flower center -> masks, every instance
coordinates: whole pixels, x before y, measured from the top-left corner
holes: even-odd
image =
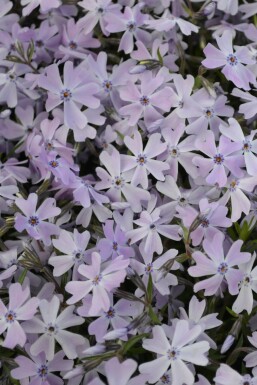
[[[119,188],[123,187],[124,183],[124,179],[122,177],[118,176],[116,177],[115,177],[113,181],[112,182],[112,183],[116,189],[121,189]]]
[[[113,250],[117,251],[118,247],[118,243],[117,242],[113,242],[113,248],[112,246]]]
[[[45,327],[45,331],[50,335],[56,334],[57,332],[57,327],[51,323],[50,323]]]
[[[202,217],[201,220],[201,225],[204,229],[205,228],[209,227],[209,221],[206,217]]]
[[[170,376],[168,374],[164,374],[160,379],[160,381],[164,384],[170,384]]]
[[[6,322],[11,324],[15,321],[16,317],[16,313],[10,310],[11,311],[8,311],[5,315]]]
[[[113,318],[114,318],[115,314],[115,309],[112,307],[111,306],[107,312],[105,312],[106,318],[110,319]]]
[[[148,227],[152,230],[155,230],[156,229],[156,225],[153,223]]]
[[[171,157],[175,158],[179,157],[180,153],[178,147],[174,146],[176,147],[171,147],[170,149],[170,153]]]
[[[213,158],[214,163],[218,165],[221,165],[224,161],[224,157],[223,155],[219,153],[220,154],[216,154]]]
[[[168,350],[167,354],[169,359],[173,361],[177,359],[179,355],[179,353],[178,349],[174,347],[174,349],[172,346],[172,348]]]
[[[72,95],[71,91],[68,89],[64,89],[66,90],[62,90],[60,94],[60,97],[62,101],[69,101],[71,99]]]
[[[249,153],[252,147],[251,143],[249,142],[251,141],[245,140],[243,143],[243,147],[242,149],[244,153]]]
[[[29,224],[33,227],[37,226],[39,223],[39,218],[36,216],[30,216],[29,220],[28,221]]]
[[[103,87],[105,91],[105,92],[109,93],[112,89],[112,82],[108,80],[105,80],[103,83]]]
[[[232,66],[234,66],[238,64],[238,60],[236,56],[233,54],[229,54],[227,57],[227,62]]]
[[[180,197],[178,201],[179,205],[183,207],[187,205],[188,203],[186,198],[184,197]]]
[[[70,41],[69,46],[69,48],[73,50],[77,48],[77,43],[73,41]]]
[[[51,160],[53,161],[49,161],[48,165],[49,163],[49,167],[50,166],[53,168],[57,168],[59,166],[59,162],[56,160]]]
[[[206,117],[209,118],[213,117],[214,113],[214,111],[211,107],[207,107],[209,108],[206,108],[205,113]]]
[[[136,161],[139,165],[143,166],[146,162],[147,158],[144,154],[139,154]]]
[[[219,274],[224,275],[226,274],[228,270],[228,266],[227,263],[224,262],[220,264],[217,270]]]
[[[100,274],[98,275],[94,278],[92,282],[94,286],[97,286],[100,282],[102,279],[102,275]]]
[[[13,72],[9,72],[7,75],[7,77],[10,81],[11,82],[15,82],[17,78],[16,74]]]
[[[236,191],[236,189],[239,184],[239,182],[235,180],[234,180],[230,182],[230,185],[229,190],[232,192]]]
[[[143,95],[140,99],[140,103],[144,106],[148,106],[150,104],[150,100],[147,96]]]
[[[35,42],[35,46],[39,48],[40,48],[44,45],[42,40],[38,40]]]
[[[133,21],[129,21],[127,24],[127,27],[130,32],[132,32],[136,30],[136,22],[132,20]]]
[[[47,365],[42,365],[38,368],[37,372],[40,378],[41,377],[42,379],[46,379],[48,373],[48,369]]]
[[[148,263],[145,268],[146,275],[147,274],[148,274],[152,273],[153,269],[153,264],[152,263]]]

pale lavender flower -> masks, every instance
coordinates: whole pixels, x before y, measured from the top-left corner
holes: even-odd
[[[215,381],[215,385],[230,385],[233,381],[233,385],[256,384],[257,380],[257,377],[252,378],[252,376],[248,374],[242,375],[240,374],[228,365],[226,364],[221,364],[218,370],[217,370],[215,378],[213,380]]]
[[[249,119],[255,116],[256,115],[257,103],[257,97],[256,97],[248,92],[245,92],[236,88],[234,88],[231,94],[234,96],[238,97],[243,100],[243,105],[242,103],[239,107],[239,113],[245,114],[244,115],[245,119]]]
[[[40,11],[43,13],[45,13],[49,11],[54,8],[58,8],[61,4],[61,1],[59,0],[21,0],[21,5],[24,6],[25,6],[22,11],[24,17],[30,14],[33,10],[39,6],[40,6]]]
[[[206,355],[210,348],[209,343],[205,341],[195,342],[196,340],[202,332],[201,326],[197,325],[191,327],[189,322],[185,320],[179,320],[175,325],[172,340],[169,341],[162,326],[153,326],[153,339],[145,339],[143,342],[143,348],[152,352],[158,354],[158,358],[153,361],[141,364],[139,367],[140,372],[147,375],[149,383],[154,383],[159,380],[171,366],[171,370],[169,373],[172,379],[171,384],[174,385],[193,385],[194,381],[194,376],[192,372],[188,367],[184,361],[205,367],[208,363]]]
[[[83,129],[87,124],[87,119],[81,110],[81,106],[84,105],[91,108],[99,108],[100,102],[94,95],[99,91],[99,87],[82,67],[73,68],[73,64],[70,60],[64,64],[64,76],[62,82],[59,72],[58,66],[54,64],[46,68],[46,76],[42,75],[38,80],[39,87],[40,86],[48,91],[48,98],[46,102],[46,110],[49,112],[58,106],[63,103],[64,107],[64,123],[67,127]]]
[[[247,47],[241,47],[234,52],[232,42],[232,33],[229,31],[225,31],[221,37],[216,37],[217,42],[219,49],[208,43],[204,50],[206,57],[202,62],[204,66],[211,69],[223,67],[221,72],[225,75],[227,79],[233,82],[236,86],[245,90],[250,90],[250,83],[254,84],[256,83],[256,79],[253,73],[245,66],[242,64],[254,64],[254,62],[250,56],[250,52]]]
[[[193,266],[188,269],[189,274],[194,277],[211,276],[211,277],[199,282],[194,285],[194,292],[205,289],[205,295],[208,296],[215,294],[224,280],[227,281],[229,293],[233,295],[237,294],[239,291],[238,285],[243,277],[243,272],[234,267],[250,261],[251,255],[250,253],[240,251],[243,244],[243,240],[238,240],[232,244],[232,245],[225,257],[223,247],[224,235],[221,233],[215,234],[212,240],[203,240],[203,247],[208,257],[199,251],[195,251],[192,256],[196,263],[196,266]]]
[[[73,267],[73,279],[78,278],[77,270],[80,264],[81,264],[85,261],[86,255],[85,251],[88,245],[90,238],[90,234],[87,230],[80,234],[77,229],[74,229],[73,233],[69,232],[65,230],[61,230],[60,234],[58,239],[53,239],[53,246],[64,254],[58,255],[54,255],[49,258],[48,263],[54,267],[53,274],[54,276],[58,276],[62,275]]]
[[[34,316],[37,310],[40,301],[36,297],[30,298],[30,289],[28,285],[22,287],[20,283],[15,283],[10,285],[9,290],[9,304],[7,308],[0,299],[0,335],[7,331],[4,342],[3,342],[2,346],[10,349],[14,349],[17,344],[23,347],[26,341],[27,337],[23,327],[24,323],[20,325],[20,321],[31,320]]]
[[[56,340],[60,344],[67,357],[71,359],[77,357],[77,346],[84,344],[84,338],[80,335],[65,330],[65,329],[73,326],[80,325],[85,322],[84,318],[78,316],[74,314],[75,306],[68,306],[58,315],[60,307],[60,300],[57,296],[53,296],[53,298],[49,301],[42,299],[39,305],[41,317],[35,317],[23,324],[25,331],[29,334],[42,334],[31,346],[30,351],[34,356],[36,356],[44,351],[47,360],[52,360],[54,357]]]
[[[58,235],[60,230],[55,224],[44,221],[47,219],[55,217],[61,213],[61,209],[56,206],[56,202],[54,198],[47,198],[41,205],[38,209],[36,209],[38,198],[37,194],[32,193],[28,196],[27,200],[22,198],[16,198],[15,203],[24,215],[17,213],[15,217],[15,229],[20,232],[26,230],[30,236],[38,240],[41,238],[46,245],[51,245],[51,235]]]
[[[75,281],[69,282],[64,289],[73,296],[66,302],[69,304],[75,303],[85,297],[89,292],[93,292],[92,304],[89,313],[92,316],[97,315],[100,310],[108,311],[110,304],[110,300],[108,294],[110,292],[115,288],[119,287],[126,277],[126,268],[129,264],[129,260],[119,256],[113,261],[102,264],[100,253],[92,252],[92,265],[79,265],[78,272],[88,280],[82,281]]]

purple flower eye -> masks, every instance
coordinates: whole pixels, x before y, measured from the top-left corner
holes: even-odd
[[[106,318],[111,319],[115,317],[115,309],[112,307],[111,306],[107,312],[105,312]]]
[[[109,93],[112,89],[112,82],[108,80],[105,80],[103,83],[103,87],[105,91],[105,92]]]
[[[16,317],[17,317],[15,312],[10,310],[11,311],[9,311],[5,314],[5,318],[7,323],[11,324],[15,321]]]
[[[33,227],[37,226],[39,223],[39,218],[36,216],[31,216],[28,221],[29,224]]]
[[[150,103],[150,99],[146,96],[145,95],[140,98],[140,103],[144,106],[148,106]]]
[[[238,60],[236,56],[233,54],[229,54],[227,57],[227,62],[232,66],[234,66],[238,64]]]
[[[139,154],[136,161],[137,161],[137,163],[141,166],[142,166],[146,163],[147,159],[147,157],[143,154]]]
[[[71,91],[69,89],[65,89],[61,91],[60,96],[62,101],[69,101],[71,99],[72,95]]]
[[[50,160],[48,164],[53,168],[57,168],[59,166],[59,162],[56,160],[52,160],[51,162]]]
[[[41,365],[38,369],[37,374],[38,372],[39,377],[43,379],[41,380],[45,380],[48,374],[48,369],[47,365]]]
[[[224,157],[223,155],[219,153],[220,154],[216,154],[213,158],[214,163],[218,165],[221,165],[224,161]]]
[[[226,274],[228,270],[228,266],[227,263],[223,262],[219,265],[219,266],[217,270],[219,274],[224,275]]]
[[[179,350],[175,347],[170,347],[172,348],[168,350],[167,354],[169,359],[173,361],[174,361],[178,358],[180,354]]]

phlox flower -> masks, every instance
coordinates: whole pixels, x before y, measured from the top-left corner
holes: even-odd
[[[253,368],[252,371],[255,376],[257,376],[257,351],[253,351],[245,356],[244,360],[245,362],[245,366],[248,368]],[[253,332],[251,337],[248,337],[249,342],[257,349],[257,332]]]
[[[150,28],[159,31],[169,31],[175,27],[178,26],[182,33],[183,34],[187,36],[192,34],[191,33],[193,32],[197,33],[199,29],[197,26],[181,18],[171,14],[168,9],[167,9],[160,18],[156,20],[151,19],[145,23]]]
[[[220,129],[221,133],[235,142],[241,144],[240,152],[239,150],[237,154],[243,153],[244,158],[247,172],[248,174],[253,176],[257,176],[257,139],[253,139],[256,134],[255,130],[250,132],[250,135],[245,136],[240,125],[235,118],[228,118],[229,126],[220,125]]]
[[[38,85],[48,91],[48,98],[46,102],[46,107],[47,113],[61,104],[64,104],[64,124],[70,128],[78,128],[82,130],[87,124],[87,118],[81,111],[81,106],[84,105],[91,108],[98,108],[101,102],[94,95],[99,91],[99,87],[81,66],[73,68],[73,63],[70,61],[66,61],[64,67],[63,82],[61,79],[58,66],[53,64],[46,68],[45,75],[42,75],[38,80]]]
[[[230,199],[231,205],[231,218],[232,222],[238,221],[241,217],[243,213],[247,215],[249,214],[251,207],[251,202],[247,196],[247,192],[252,192],[257,184],[257,176],[252,177],[248,177],[240,178],[229,177],[226,187],[228,188],[224,195],[220,198],[219,202],[225,206]]]
[[[172,95],[172,91],[170,87],[164,85],[165,77],[167,74],[167,69],[163,68],[154,77],[150,70],[145,72],[140,76],[141,83],[139,87],[130,80],[127,85],[120,88],[120,96],[123,101],[131,103],[120,108],[119,113],[123,116],[129,116],[129,120],[128,123],[134,126],[143,115],[146,124],[152,123],[153,121],[161,118],[162,116],[159,111],[169,112],[171,107],[172,101],[171,99]]]
[[[53,246],[64,254],[51,256],[47,262],[54,267],[53,274],[55,276],[59,276],[70,270],[74,265],[73,274],[73,279],[78,276],[77,272],[78,266],[84,262],[86,257],[85,251],[87,247],[88,243],[90,239],[90,234],[87,230],[80,234],[75,228],[73,234],[65,230],[61,230],[60,234],[58,239],[53,239]]]
[[[108,189],[106,194],[112,202],[122,202],[124,197],[129,204],[133,211],[138,212],[142,210],[141,202],[150,200],[150,196],[149,192],[137,186],[140,183],[135,183],[131,175],[125,172],[129,167],[133,168],[140,164],[140,160],[136,161],[140,157],[131,157],[123,155],[120,155],[119,151],[114,148],[110,155],[107,151],[103,151],[100,155],[100,160],[107,170],[97,167],[96,170],[97,176],[102,180],[97,182],[95,186],[96,190],[101,190]],[[146,183],[148,181],[147,174],[142,183]],[[141,145],[142,147],[142,140],[140,135],[136,134],[137,140],[140,136]],[[147,173],[144,164],[140,167],[144,168],[143,173]],[[145,161],[146,157],[142,153],[142,160]],[[136,145],[140,147],[140,142]],[[141,187],[145,188],[145,184]]]
[[[24,356],[20,355],[15,358],[15,361],[18,367],[12,370],[11,373],[12,378],[22,381],[31,379],[30,380],[29,384],[42,385],[63,385],[63,380],[58,376],[52,373],[54,372],[65,371],[71,370],[73,366],[73,361],[71,360],[64,359],[65,354],[62,350],[55,354],[52,360],[47,360],[44,352],[43,352],[36,356],[30,355],[29,344],[26,347],[26,352],[29,357]]]
[[[39,6],[40,6],[40,11],[43,13],[45,13],[49,11],[54,8],[58,8],[61,4],[61,1],[59,0],[21,0],[21,5],[24,6],[25,6],[22,11],[23,16],[26,16],[30,14],[33,10]]]
[[[122,255],[126,258],[130,258],[134,257],[135,253],[133,248],[128,244],[128,239],[125,234],[121,229],[119,225],[114,226],[114,221],[108,219],[103,226],[103,230],[104,232],[105,238],[101,238],[97,245],[103,260],[111,259],[115,259],[118,255]]]
[[[7,308],[4,304],[0,299],[0,334],[2,334],[7,330],[5,338],[2,346],[13,350],[16,345],[24,346],[27,338],[26,334],[23,327],[24,323],[20,325],[20,321],[31,320],[34,316],[37,310],[40,301],[36,297],[30,298],[30,290],[29,286],[22,287],[19,283],[15,283],[10,285],[9,290],[9,304]]]
[[[15,217],[15,229],[20,232],[26,230],[30,236],[38,240],[42,239],[46,245],[51,245],[51,235],[58,235],[60,230],[55,224],[44,221],[47,219],[55,217],[61,213],[61,209],[56,206],[56,202],[54,198],[47,198],[41,205],[38,209],[36,209],[38,198],[37,194],[32,193],[28,196],[27,200],[23,198],[16,198],[15,203],[17,207],[21,210],[24,215],[17,213]]]
[[[248,92],[245,92],[236,88],[234,88],[231,94],[234,96],[238,97],[243,100],[243,102],[239,107],[239,113],[245,114],[244,115],[245,119],[249,119],[255,116],[256,115],[257,103],[257,97],[256,97]]]
[[[84,340],[82,336],[65,330],[67,328],[83,324],[85,319],[74,314],[75,306],[68,306],[58,315],[60,307],[60,299],[56,295],[49,301],[42,299],[39,305],[41,317],[35,317],[24,324],[25,331],[30,334],[42,334],[31,346],[30,351],[32,355],[36,356],[44,351],[46,359],[51,361],[54,357],[56,340],[60,344],[64,352],[69,359],[76,358],[78,355],[76,350],[78,346],[83,344]]]
[[[116,259],[108,263],[102,264],[101,257],[97,252],[92,252],[92,265],[79,265],[78,272],[87,279],[83,281],[75,281],[69,282],[64,289],[73,296],[68,299],[67,303],[72,304],[80,300],[92,291],[93,293],[92,305],[89,311],[90,316],[98,315],[99,310],[109,311],[110,301],[108,294],[110,292],[115,288],[119,287],[126,277],[126,269],[129,263],[129,259],[125,259],[121,256],[116,257]]]
[[[247,47],[243,46],[238,49],[234,52],[232,42],[232,35],[230,31],[225,31],[221,37],[216,37],[217,42],[219,49],[208,43],[204,50],[206,58],[202,61],[202,65],[206,67],[211,69],[223,67],[221,72],[225,75],[227,79],[233,82],[236,86],[245,90],[250,90],[250,83],[254,84],[256,83],[256,79],[253,73],[245,66],[242,64],[254,64],[254,61],[250,57],[250,52]],[[219,3],[224,2],[223,0]]]
[[[255,3],[249,3],[245,1],[244,4],[239,5],[239,11],[245,14],[244,15],[242,18],[243,19],[247,19],[252,16],[256,14],[257,12],[257,4]]]
[[[97,343],[104,342],[103,338],[108,331],[113,330],[119,329],[127,327],[134,317],[139,316],[143,310],[143,304],[138,302],[134,302],[123,299],[119,300],[114,304],[112,295],[110,295],[110,308],[106,311],[100,310],[98,318],[92,321],[88,327],[88,331],[90,335],[95,335]],[[90,303],[92,299],[90,295],[88,295],[83,302],[83,306],[78,308],[78,314],[84,317],[88,317],[89,316],[88,312],[90,307]],[[120,338],[123,340],[127,340],[128,338],[126,334]],[[110,326],[113,329],[109,329]]]
[[[167,163],[157,160],[153,159],[164,152],[166,148],[166,144],[161,141],[161,135],[157,133],[151,135],[144,149],[143,150],[143,145],[142,138],[138,131],[135,131],[133,138],[127,136],[124,138],[124,142],[127,147],[133,155],[122,155],[123,165],[123,170],[128,171],[131,178],[131,184],[137,186],[140,184],[144,189],[148,189],[148,173],[152,174],[157,180],[165,181],[165,178],[163,173],[169,169],[169,165]]]
[[[237,313],[241,313],[244,309],[250,314],[252,310],[253,306],[253,292],[257,294],[257,267],[252,267],[256,259],[256,254],[254,253],[251,258],[249,262],[240,265],[238,270],[242,271],[243,275],[242,279],[239,285],[240,290],[237,298],[233,305],[232,310]]]
[[[205,331],[215,328],[221,325],[222,321],[217,319],[218,313],[214,313],[203,315],[206,309],[206,300],[199,301],[196,296],[193,296],[189,303],[188,315],[183,307],[179,307],[180,313],[180,319],[184,319],[189,321],[193,325],[200,325],[202,328],[202,332],[196,340],[205,340],[209,342],[211,348],[216,349],[217,347],[215,341],[211,339]]]
[[[75,201],[80,203],[84,208],[89,208],[92,202],[96,202],[100,205],[102,205],[109,202],[109,198],[95,190],[93,186],[94,181],[87,179],[77,177],[75,181],[71,184],[71,188],[73,189],[73,193],[74,199]]]
[[[124,13],[117,14],[111,13],[113,14],[108,15],[106,28],[108,32],[115,33],[125,31],[121,38],[118,50],[120,51],[123,50],[127,54],[132,52],[134,47],[134,38],[143,42],[147,43],[150,39],[150,34],[144,30],[139,27],[144,26],[149,17],[146,13],[141,13],[142,4],[138,4],[133,7],[125,7]]]
[[[180,240],[179,229],[181,228],[177,225],[166,224],[170,222],[170,217],[161,217],[159,208],[155,208],[150,214],[148,211],[142,211],[139,218],[133,222],[140,227],[132,230],[129,230],[126,234],[129,239],[131,244],[138,242],[139,240],[143,240],[143,248],[145,253],[150,253],[157,252],[157,254],[161,254],[163,251],[163,246],[160,234],[167,238],[175,240]]]
[[[214,234],[213,240],[203,240],[203,248],[208,257],[200,251],[193,252],[192,256],[196,263],[196,265],[189,268],[188,272],[192,277],[213,276],[199,282],[194,285],[194,291],[197,292],[204,289],[205,296],[214,295],[217,291],[224,280],[228,283],[228,290],[230,294],[234,295],[239,292],[238,283],[243,279],[243,274],[241,270],[234,267],[249,262],[251,255],[250,253],[240,251],[243,244],[243,240],[238,240],[234,242],[225,257],[223,247],[224,236],[222,233]]]
[[[171,366],[171,371],[168,372],[172,378],[171,385],[180,385],[184,384],[189,385],[193,385],[194,381],[194,375],[185,363],[186,362],[202,366],[206,366],[208,362],[206,355],[210,348],[209,343],[205,341],[196,342],[194,341],[198,338],[202,331],[201,326],[197,325],[191,327],[189,322],[185,320],[180,320],[175,324],[172,339],[169,341],[165,334],[164,330],[162,326],[154,326],[152,331],[153,335],[153,339],[145,339],[143,342],[143,347],[144,349],[158,354],[158,358],[152,361],[140,365],[138,370],[142,373],[148,375],[148,383],[154,383],[159,380]]]
[[[204,198],[199,201],[199,205],[200,213],[192,207],[185,207],[181,206],[177,207],[178,214],[176,216],[182,219],[186,227],[190,227],[195,220],[198,221],[198,225],[196,229],[192,230],[190,235],[194,246],[199,245],[202,241],[204,239],[202,238],[212,240],[214,235],[220,232],[219,227],[226,228],[230,227],[232,223],[230,219],[226,217],[228,210],[226,207],[218,202],[213,202],[209,203],[207,198]]]
[[[217,8],[220,10],[224,12],[232,15],[236,15],[238,11],[238,0],[215,0],[213,1],[217,2]]]
[[[0,160],[0,172],[1,177],[8,177],[18,181],[18,182],[25,183],[27,182],[28,178],[30,178],[31,174],[30,170],[26,167],[20,166],[23,164],[27,163],[27,161],[23,161],[19,162],[16,158],[12,158],[7,159],[7,161],[3,163]]]
[[[214,379],[213,380],[215,381],[215,385],[229,385],[233,382],[233,385],[245,385],[250,384],[254,385],[257,384],[257,377],[252,377],[252,376],[248,374],[242,375],[240,374],[228,365],[224,364],[221,364],[216,373],[216,375]]]
[[[147,378],[142,375],[138,375],[135,377],[131,378],[137,367],[137,362],[131,359],[126,359],[121,364],[116,356],[108,361],[105,365],[105,374],[107,378],[107,384],[110,385],[145,385]],[[104,381],[101,381],[99,377],[97,377],[88,383],[88,385],[104,385]]]
[[[170,270],[175,270],[179,268],[179,264],[174,260],[171,268],[165,268],[165,264],[173,260],[176,256],[178,252],[176,249],[171,249],[167,251],[162,255],[154,259],[153,257],[153,253],[145,253],[142,246],[140,247],[143,258],[143,262],[133,259],[131,260],[130,265],[138,275],[142,276],[142,279],[146,287],[147,287],[150,275],[152,279],[153,285],[157,290],[157,291],[163,295],[170,295],[170,286],[176,286],[178,283],[177,277],[174,274],[170,273]]]
[[[64,157],[59,155],[57,151],[50,151],[48,152],[43,149],[40,154],[39,158],[42,164],[48,171],[49,176],[52,174],[55,178],[55,179],[60,181],[67,186],[74,182],[76,177],[74,172],[79,171],[79,167],[74,163],[72,158],[68,160]]]
[[[195,147],[210,158],[205,158],[197,156],[193,158],[193,162],[199,169],[199,173],[202,177],[206,177],[206,182],[213,185],[218,183],[219,187],[224,187],[227,181],[227,176],[226,169],[228,169],[234,176],[239,178],[243,176],[243,172],[240,168],[244,165],[243,156],[233,154],[241,148],[241,144],[233,142],[228,138],[223,135],[220,136],[219,145],[217,148],[216,145],[214,135],[212,131],[208,131],[201,137],[196,139],[195,143]]]

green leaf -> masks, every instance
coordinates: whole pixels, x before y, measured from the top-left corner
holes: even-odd
[[[34,52],[34,43],[32,40],[29,44],[27,51],[27,58],[29,63],[31,62]]]
[[[235,318],[238,318],[240,316],[238,314],[233,311],[233,310],[228,307],[226,307],[226,309],[230,315],[231,315]]]
[[[148,313],[150,317],[153,324],[156,325],[161,325],[161,321],[160,323],[158,316],[154,313],[152,306],[150,305],[148,308]]]
[[[163,59],[160,52],[160,48],[158,48],[157,52],[157,56],[159,61],[162,66],[163,66]]]
[[[18,282],[22,285],[26,276],[28,270],[25,268],[22,272],[18,279]]]
[[[132,347],[138,342],[144,338],[149,336],[149,334],[147,333],[142,333],[144,334],[137,335],[131,338],[126,342],[124,344],[122,347],[122,354],[126,354],[131,348]]]
[[[150,305],[152,301],[153,289],[153,283],[151,274],[150,272],[149,276],[147,288],[147,300]]]

